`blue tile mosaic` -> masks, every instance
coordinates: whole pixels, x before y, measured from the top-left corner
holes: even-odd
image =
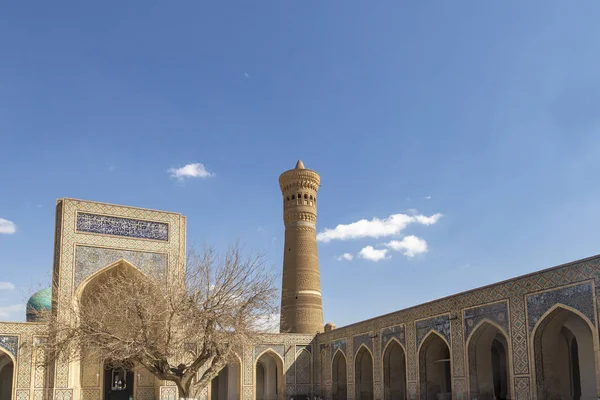
[[[593,324],[597,323],[594,314],[594,304],[592,283],[590,282],[561,288],[528,296],[527,297],[527,306],[528,324],[529,332],[531,332],[543,314],[556,304],[562,304],[573,308],[579,311],[588,318]]]
[[[17,358],[18,348],[18,337],[16,336],[0,336],[0,347],[1,347],[12,355],[16,358]]]
[[[441,316],[433,317],[428,319],[422,320],[416,322],[416,329],[417,339],[416,344],[417,348],[430,330],[433,330],[439,333],[450,343],[450,321],[448,315],[443,315]]]
[[[338,339],[338,340],[331,342],[331,356],[333,360],[333,358],[337,350],[340,349],[344,355],[345,356],[347,357],[346,350],[346,339]]]
[[[373,338],[371,338],[372,334],[366,333],[368,334],[364,334],[356,336],[353,339],[354,352],[356,353],[359,349],[360,346],[364,344],[373,354]]]
[[[168,224],[160,222],[148,221],[128,218],[109,216],[79,212],[77,215],[76,228],[78,232],[86,232],[110,235],[122,236],[145,239],[168,241]]]
[[[405,347],[405,326],[394,326],[392,327],[384,328],[381,332],[381,351],[383,352],[391,339],[394,338],[400,342]]]
[[[485,319],[491,320],[503,328],[505,332],[508,332],[508,313],[507,304],[504,300],[503,302],[495,303],[472,308],[465,310],[464,317],[464,340],[467,341],[470,335],[479,322]]]

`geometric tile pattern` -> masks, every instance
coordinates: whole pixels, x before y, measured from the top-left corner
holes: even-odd
[[[155,277],[161,281],[167,268],[168,259],[167,254],[124,250],[118,249],[108,249],[106,248],[76,245],[75,258],[75,265],[74,278],[75,288],[78,288],[82,281],[101,269],[121,259],[128,261],[148,276]]]
[[[284,349],[284,345],[280,344],[259,344],[254,346],[254,361],[258,358],[260,354],[267,350],[270,350],[280,355],[282,360],[284,359],[285,355]]]
[[[338,349],[341,350],[344,355],[344,356],[348,357],[347,353],[346,352],[347,342],[346,344],[346,339],[342,339],[331,342],[330,347],[331,345],[330,357],[331,355],[332,359]]]
[[[477,324],[484,319],[488,319],[496,323],[503,328],[505,332],[508,332],[508,310],[506,301],[501,301],[503,302],[494,303],[467,309],[464,312],[464,318],[465,322],[464,327],[464,340],[467,341],[470,334]]]
[[[296,365],[296,384],[311,384],[311,357],[310,353],[306,350],[302,350],[297,353],[295,365]]]
[[[119,217],[101,215],[86,213],[78,213],[77,218],[76,227],[77,231],[106,235],[111,235],[131,237],[135,238],[168,241],[168,231],[169,225],[166,223]]]
[[[4,349],[16,359],[17,357],[18,341],[18,337],[16,336],[2,335],[4,336],[0,336],[0,348]]]
[[[29,390],[16,390],[16,400],[29,400]]]
[[[530,377],[514,377],[515,385],[515,400],[530,400]],[[541,400],[543,399],[538,399]]]
[[[593,289],[591,281],[582,284],[559,288],[554,290],[542,292],[527,296],[527,310],[529,326],[529,332],[532,332],[535,325],[545,312],[549,310],[554,305],[560,303],[571,307],[579,311],[589,319],[595,325]]]
[[[403,347],[406,347],[405,340],[405,325],[400,325],[398,326],[386,327],[381,330],[381,351],[384,350],[391,339],[394,338],[400,343],[401,343]]]
[[[433,330],[439,333],[450,343],[450,322],[449,315],[446,314],[430,318],[424,320],[420,320],[415,323],[417,335],[417,341],[416,346],[418,347],[429,331]]]
[[[366,334],[359,335],[354,337],[353,340],[354,351],[358,351],[358,350],[362,344],[363,345],[367,347],[371,352],[372,355],[374,350],[373,347],[373,339],[371,334],[369,333],[368,333]]]

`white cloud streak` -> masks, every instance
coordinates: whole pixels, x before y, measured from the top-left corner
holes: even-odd
[[[326,243],[335,240],[345,240],[361,238],[376,238],[397,235],[410,224],[416,223],[424,225],[431,225],[436,223],[442,215],[438,213],[431,216],[400,214],[391,215],[386,219],[373,218],[371,221],[364,219],[348,224],[341,224],[332,229],[327,228],[317,235],[317,240]]]
[[[0,234],[12,234],[16,232],[16,225],[12,222],[8,220],[1,218],[0,219]]]
[[[15,321],[22,320],[25,315],[25,311],[26,307],[25,304],[13,304],[15,305],[0,306],[0,320]]]
[[[212,177],[215,175],[213,172],[209,172],[202,163],[191,163],[193,164],[188,164],[180,168],[170,168],[168,171],[171,177],[176,179],[181,180],[188,178],[207,178]]]
[[[404,237],[402,240],[394,240],[387,243],[384,245],[388,248],[395,251],[400,251],[407,257],[411,258],[418,254],[422,254],[428,252],[428,246],[425,240],[413,235]]]
[[[339,261],[345,260],[348,261],[352,261],[354,257],[352,254],[348,253],[345,253],[335,258]]]
[[[358,256],[363,259],[376,262],[386,259],[391,257],[387,257],[388,249],[376,249],[371,246],[366,246],[359,252]]]
[[[15,289],[15,285],[13,283],[9,282],[0,282],[0,291],[4,290],[11,291]]]

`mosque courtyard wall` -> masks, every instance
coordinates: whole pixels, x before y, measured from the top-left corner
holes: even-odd
[[[263,400],[306,399],[316,396],[334,400],[454,399],[459,400],[516,399],[521,400],[598,399],[600,377],[599,322],[597,290],[600,284],[600,255],[584,259],[338,328],[329,323],[320,330],[315,323],[323,320],[320,293],[318,259],[314,237],[316,220],[316,173],[307,173],[299,160],[295,170],[286,172],[282,193],[286,226],[286,251],[293,256],[286,263],[286,285],[304,296],[297,303],[298,296],[288,296],[284,304],[295,325],[296,332],[266,334],[254,343],[236,352],[237,361],[225,367],[199,397],[203,400]],[[72,199],[58,199],[56,206],[56,221],[53,278],[56,283],[52,291],[40,291],[29,300],[28,307],[52,309],[60,316],[68,317],[69,304],[84,296],[89,282],[119,263],[126,263],[159,280],[180,279],[185,275],[186,218],[181,214]],[[28,323],[0,322],[0,400],[121,400],[108,396],[112,371],[108,370],[99,359],[88,357],[80,361],[59,360],[47,366],[43,361],[46,325],[27,316]],[[176,400],[178,390],[169,382],[159,380],[143,369],[135,368],[129,372],[131,400]],[[307,285],[294,289],[295,281]],[[312,279],[296,279],[303,274]],[[321,331],[300,332],[306,329]]]

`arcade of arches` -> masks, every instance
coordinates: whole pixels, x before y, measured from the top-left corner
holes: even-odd
[[[0,349],[0,399],[9,399],[11,398],[13,383],[14,367],[14,363],[12,358],[5,352]]]
[[[255,370],[255,400],[283,400],[285,395],[285,383],[283,379],[283,361],[276,353],[269,351],[262,354],[257,360]]]

